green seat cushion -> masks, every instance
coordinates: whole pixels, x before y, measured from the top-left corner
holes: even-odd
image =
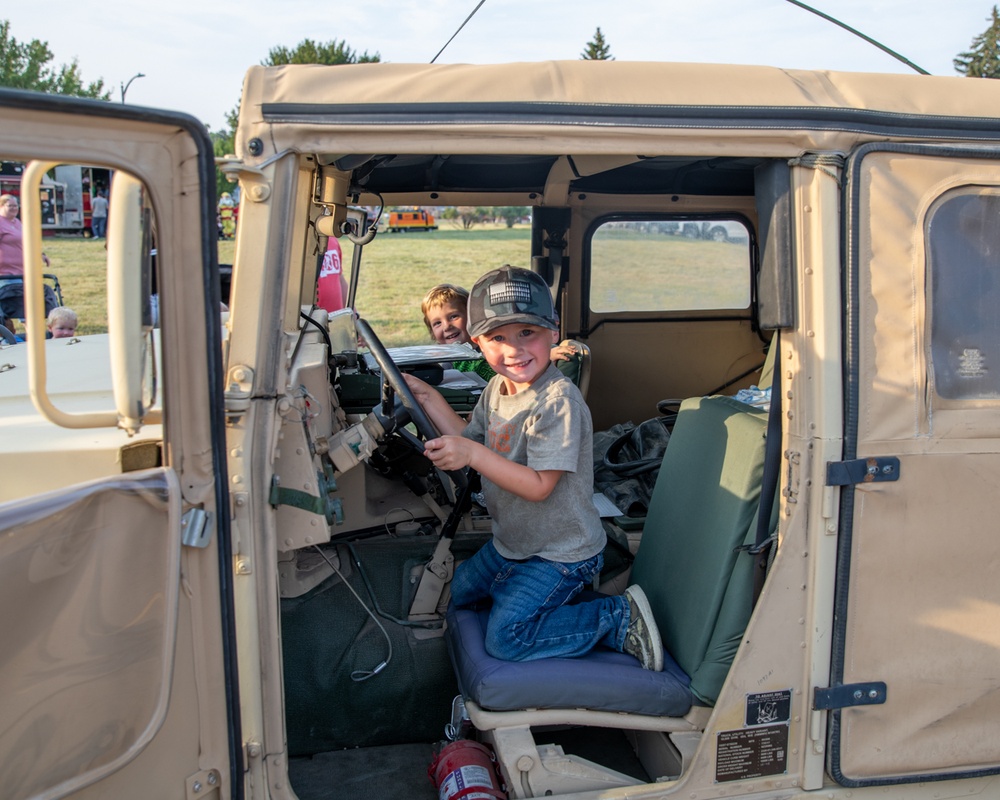
[[[751,537],[760,495],[767,414],[727,397],[690,398],[682,403],[652,497],[640,547],[633,568],[631,582],[642,587],[650,601],[666,648],[692,680],[692,692],[709,705],[716,700],[752,610],[752,556],[738,549]]]

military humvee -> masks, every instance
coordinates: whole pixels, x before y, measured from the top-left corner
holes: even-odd
[[[88,164],[114,170],[107,255],[108,334],[44,342],[40,307],[40,218],[24,205],[29,341],[0,349],[0,631],[0,782],[5,797],[421,798],[439,794],[426,775],[435,745],[449,735],[489,744],[507,797],[621,798],[997,796],[1000,792],[1000,550],[995,497],[1000,478],[1000,87],[992,80],[794,71],[752,67],[578,61],[487,66],[378,64],[250,69],[243,90],[236,156],[224,165],[242,192],[228,313],[220,314],[212,148],[204,127],[185,115],[8,91],[0,92],[0,157],[27,163],[26,191],[56,164]],[[489,512],[468,501],[467,476],[436,474],[413,437],[432,435],[398,373],[413,366],[410,350],[383,347],[378,323],[315,308],[316,256],[330,235],[353,240],[352,299],[363,312],[365,253],[379,247],[358,207],[530,206],[533,228],[521,262],[545,276],[560,307],[562,332],[590,350],[583,381],[597,430],[677,412],[647,513],[609,516],[608,592],[638,580],[652,597],[671,667],[660,675],[609,655],[510,665],[476,651],[477,618],[447,609],[450,570],[489,537]],[[769,413],[733,397],[754,386],[772,393]],[[444,388],[457,410],[476,402],[476,387]],[[684,237],[685,226],[726,236]]]

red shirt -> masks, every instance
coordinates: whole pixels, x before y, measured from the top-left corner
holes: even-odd
[[[330,313],[345,307],[345,299],[343,290],[342,263],[342,253],[340,243],[335,237],[331,236],[328,241],[328,248],[324,255],[317,285],[317,305]]]

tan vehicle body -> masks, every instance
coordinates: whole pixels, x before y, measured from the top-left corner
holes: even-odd
[[[996,537],[1000,450],[1000,328],[977,312],[983,298],[996,298],[1000,183],[1000,82],[954,78],[791,71],[758,67],[580,61],[487,66],[379,64],[250,68],[243,91],[235,157],[223,167],[241,185],[241,206],[228,314],[220,319],[210,145],[202,126],[184,116],[0,92],[0,155],[6,161],[93,164],[138,178],[141,229],[154,232],[160,328],[147,342],[159,378],[149,404],[119,403],[128,381],[129,326],[73,343],[43,342],[38,302],[29,311],[29,342],[0,348],[0,589],[7,612],[0,624],[0,783],[5,797],[303,798],[437,797],[424,772],[458,691],[441,635],[442,592],[419,614],[407,598],[437,540],[392,527],[402,520],[438,524],[453,494],[419,497],[368,447],[383,443],[385,425],[346,396],[359,373],[353,316],[315,311],[316,256],[332,233],[358,242],[351,294],[363,310],[365,239],[349,206],[529,206],[537,222],[526,265],[548,274],[560,302],[562,333],[590,348],[588,404],[597,430],[656,416],[658,403],[767,385],[761,369],[769,340],[781,402],[776,544],[767,577],[717,697],[677,717],[574,709],[492,712],[467,699],[472,722],[496,753],[509,797],[587,798],[1000,797],[1000,538]],[[651,267],[614,261],[613,233],[681,232],[692,221],[742,258],[736,288],[726,306],[625,300],[613,270]],[[151,264],[150,240],[131,232],[113,195],[109,236],[109,307],[125,304],[110,288]],[[550,727],[621,735],[640,767],[638,774],[546,744]],[[486,539],[489,520],[464,516],[455,539],[456,560]],[[38,256],[40,225],[25,217],[26,257]],[[619,528],[641,558],[642,525]],[[332,600],[345,584],[362,595]]]

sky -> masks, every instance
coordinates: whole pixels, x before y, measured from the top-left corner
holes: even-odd
[[[237,0],[227,3],[187,0],[153,3],[142,0],[101,0],[97,3],[29,0],[4,4],[0,19],[10,22],[10,35],[22,43],[36,38],[49,44],[55,66],[77,61],[85,83],[101,78],[118,103],[127,84],[126,103],[189,113],[214,131],[226,128],[226,115],[237,105],[246,67],[264,62],[273,46],[293,47],[306,38],[319,42],[342,40],[358,53],[380,54],[381,60],[397,63],[429,63],[478,5],[479,0]],[[437,59],[437,63],[484,63],[578,59],[599,26],[614,58],[620,61],[665,61],[758,64],[794,69],[823,69],[871,72],[913,72],[909,67],[851,33],[785,0],[631,0],[627,3],[604,0],[487,0]],[[971,47],[973,39],[988,28],[993,3],[986,0],[810,0],[809,5],[864,33],[934,75],[955,75],[952,58]]]

